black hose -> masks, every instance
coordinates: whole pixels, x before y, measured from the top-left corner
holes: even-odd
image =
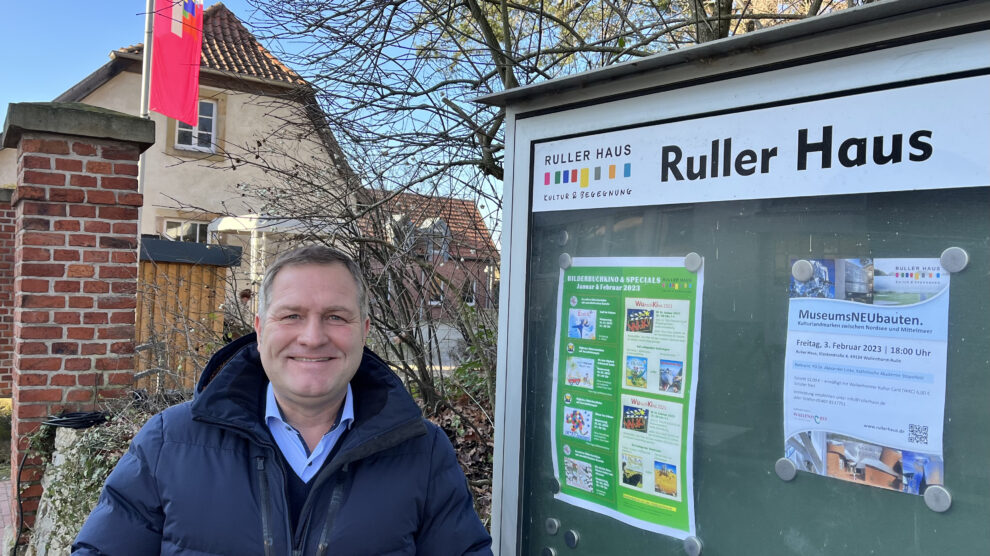
[[[98,412],[64,412],[56,416],[49,416],[42,424],[51,426],[78,429],[85,429],[106,422],[108,417],[106,413]],[[23,502],[21,498],[21,479],[24,468],[24,464],[31,450],[27,448],[21,459],[16,480],[16,497],[18,512],[18,523],[16,536],[9,556],[16,556],[21,536],[24,530]]]
[[[100,412],[72,412],[66,413],[64,412],[57,416],[50,416],[42,423],[50,426],[77,429],[85,429],[106,422],[108,417],[106,413]]]

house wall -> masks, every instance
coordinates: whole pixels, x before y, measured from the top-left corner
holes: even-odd
[[[16,185],[16,150],[10,148],[6,149],[0,149],[0,188],[13,189]],[[0,107],[1,110],[6,107]]]
[[[256,165],[253,150],[257,150],[259,140],[267,161],[283,169],[291,164],[283,154],[290,153],[300,161],[315,164],[322,160],[325,167],[330,167],[324,148],[315,138],[286,137],[277,130],[286,121],[296,121],[303,116],[292,105],[273,97],[262,96],[211,87],[201,87],[201,98],[217,99],[221,106],[217,136],[222,138],[222,146],[229,155],[246,161],[235,169],[227,157],[174,149],[174,127],[165,116],[153,112],[151,117],[156,122],[156,144],[145,154],[145,205],[141,217],[141,234],[161,234],[163,217],[211,220],[213,215],[258,213],[264,203],[238,188],[238,184],[278,185],[279,180]],[[141,74],[124,71],[117,75],[83,99],[84,103],[135,115],[139,112]],[[0,172],[0,180],[4,179],[5,173]]]
[[[265,172],[255,164],[265,161],[279,169],[290,169],[295,162],[284,155],[289,154],[297,161],[332,168],[324,147],[315,134],[300,134],[290,126],[283,132],[279,130],[288,121],[300,121],[303,116],[295,105],[275,98],[210,87],[201,87],[201,98],[219,99],[222,112],[218,121],[218,135],[223,141],[222,146],[229,156],[210,156],[202,152],[174,150],[174,124],[170,126],[168,118],[153,112],[151,118],[156,124],[156,145],[146,152],[144,193],[145,203],[140,220],[140,232],[145,235],[162,233],[162,218],[173,218],[208,221],[218,215],[239,215],[256,213],[263,209],[263,202],[238,188],[238,183],[258,186],[278,186],[277,172]],[[115,76],[83,99],[83,103],[134,115],[139,113],[141,74],[125,71]],[[0,186],[12,187],[16,180],[16,153],[10,148],[0,150]],[[230,156],[245,161],[234,170]],[[255,150],[262,151],[262,159],[255,159]]]

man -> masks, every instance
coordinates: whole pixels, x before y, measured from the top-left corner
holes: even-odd
[[[72,553],[120,555],[173,554],[274,555],[491,554],[490,539],[474,511],[471,497],[450,443],[439,428],[425,420],[399,380],[377,356],[363,347],[369,330],[367,293],[358,268],[346,255],[327,247],[307,246],[282,255],[267,271],[259,295],[254,334],[238,339],[215,354],[203,372],[192,401],[165,410],[148,421],[108,479],[98,503],[77,537]]]

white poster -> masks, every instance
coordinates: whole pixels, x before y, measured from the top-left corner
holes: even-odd
[[[814,277],[806,282],[791,282],[785,367],[784,410],[785,454],[800,470],[867,485],[921,495],[927,485],[943,484],[942,438],[945,398],[949,276],[936,259],[905,259],[812,259]]]

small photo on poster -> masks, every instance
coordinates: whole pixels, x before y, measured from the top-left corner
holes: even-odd
[[[677,470],[676,466],[664,462],[654,461],[655,492],[670,497],[678,498],[678,487]]]
[[[920,495],[929,485],[943,485],[943,460],[938,456],[893,448],[860,441],[843,436],[830,434],[828,440],[828,475],[854,482]]]
[[[622,427],[627,430],[646,433],[648,429],[649,411],[644,408],[623,405],[623,416]]]
[[[938,259],[887,259],[874,259],[874,305],[901,306],[920,303],[940,293],[949,285],[950,274],[941,267]]]
[[[593,412],[587,410],[567,408],[564,413],[565,417],[563,431],[564,435],[583,440],[590,441],[593,419]]]
[[[578,357],[567,357],[566,362],[566,381],[568,386],[578,387],[590,389],[594,388],[594,359]]]
[[[647,378],[648,360],[646,357],[632,356],[626,356],[625,365],[625,384],[627,387],[647,389]]]
[[[820,475],[826,474],[824,457],[827,435],[826,431],[804,431],[789,438],[785,444],[785,456],[793,462],[798,469]]]
[[[597,310],[581,309],[568,309],[568,337],[573,338],[594,340],[596,336]]]
[[[682,391],[683,371],[683,362],[679,361],[660,359],[660,391],[665,392],[678,394]]]
[[[792,298],[799,297],[824,298],[835,299],[835,259],[809,259],[813,269],[812,279],[801,283],[791,276],[788,296]],[[792,266],[797,259],[791,261]]]
[[[942,459],[937,456],[904,450],[902,453],[903,491],[912,494],[923,494],[928,485],[942,485],[944,472]]]
[[[573,487],[589,492],[593,492],[593,479],[592,475],[593,471],[592,464],[571,458],[564,457],[565,475],[565,480],[567,485]]]
[[[830,433],[827,437],[826,450],[826,467],[828,476],[871,486],[894,490],[903,490],[902,463],[902,452],[896,449],[858,440],[845,436]]]
[[[640,455],[623,453],[621,459],[621,480],[622,484],[632,487],[638,488],[642,488],[644,471],[643,468],[644,458]]]
[[[626,330],[630,332],[652,333],[654,326],[654,310],[635,309],[627,309],[627,317]]]
[[[836,298],[872,305],[874,296],[874,269],[873,258],[856,258],[854,259],[838,259],[836,271]]]

